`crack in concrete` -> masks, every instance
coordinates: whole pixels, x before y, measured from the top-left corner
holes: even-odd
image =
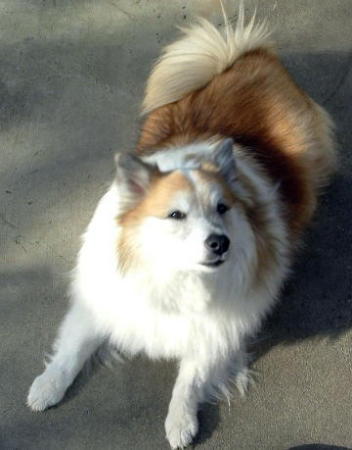
[[[125,15],[131,20],[135,19],[134,18],[134,16],[123,9],[118,5],[116,3],[112,2],[109,3]]]

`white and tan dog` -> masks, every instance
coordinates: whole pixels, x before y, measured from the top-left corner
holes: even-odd
[[[197,410],[200,403],[219,393],[228,393],[230,376],[234,376],[240,391],[245,390],[248,379],[244,340],[257,330],[263,318],[273,305],[290,266],[292,251],[315,208],[318,191],[334,168],[335,159],[329,117],[290,78],[269,45],[266,28],[251,21],[245,26],[242,12],[236,26],[233,30],[226,20],[222,32],[203,19],[185,31],[182,38],[165,49],[148,80],[144,105],[145,119],[136,152],[121,154],[116,158],[117,174],[111,187],[101,200],[84,236],[71,287],[72,305],[60,328],[52,357],[43,374],[35,379],[29,391],[28,404],[35,411],[43,410],[59,402],[87,360],[106,339],[123,352],[133,355],[143,352],[151,358],[171,358],[179,361],[179,372],[173,392],[165,425],[167,438],[172,448],[184,447],[190,443],[198,431]]]

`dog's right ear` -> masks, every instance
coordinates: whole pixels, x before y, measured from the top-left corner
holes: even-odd
[[[129,152],[118,154],[115,155],[116,169],[116,183],[123,194],[129,196],[136,198],[141,197],[145,194],[150,184],[152,174],[155,169],[151,166],[146,164],[137,156],[133,153]]]

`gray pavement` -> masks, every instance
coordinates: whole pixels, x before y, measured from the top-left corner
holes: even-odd
[[[79,236],[88,222],[97,201],[113,176],[113,152],[134,147],[138,133],[138,111],[147,74],[161,47],[176,35],[175,24],[186,24],[197,9],[207,12],[210,1],[163,0],[1,0],[0,5],[0,425],[0,448],[5,450],[168,449],[162,428],[175,375],[175,365],[165,362],[152,363],[141,357],[110,368],[99,367],[79,377],[61,404],[42,414],[34,414],[25,407],[27,390],[34,377],[42,370],[44,353],[49,351],[58,325],[66,309],[67,276],[79,247]],[[336,122],[341,158],[340,171],[322,199],[321,206],[296,262],[295,270],[282,295],[282,300],[253,345],[257,383],[243,400],[236,393],[230,407],[225,403],[207,406],[200,412],[201,428],[195,448],[203,449],[328,450],[352,447],[352,264],[351,241],[352,195],[352,55],[352,0],[269,1],[248,2],[250,7],[257,3],[259,17],[268,16],[285,63],[302,86],[331,112]]]

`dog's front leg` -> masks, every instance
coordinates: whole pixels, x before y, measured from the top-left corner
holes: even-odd
[[[242,395],[246,392],[250,379],[247,364],[248,357],[242,348],[239,348],[231,354],[224,358],[219,357],[218,360],[210,362],[205,360],[201,361],[194,357],[181,360],[179,373],[174,387],[165,424],[166,436],[170,444],[173,449],[182,448],[190,444],[197,433],[198,429],[197,413],[199,404],[209,399],[209,397],[222,395],[226,396],[230,395],[229,382],[230,378],[234,377],[235,384]]]
[[[170,444],[173,449],[186,447],[192,440],[197,433],[198,429],[197,411],[199,403],[204,400],[204,390],[207,380],[202,377],[197,361],[181,360],[179,373],[173,391],[167,417],[165,423],[166,436]]]
[[[90,312],[80,305],[74,304],[66,316],[60,328],[57,339],[54,346],[55,351],[46,367],[45,371],[35,379],[29,391],[27,403],[30,408],[35,411],[41,411],[59,402],[63,397],[67,389],[83,366],[85,362],[92,354],[102,342],[103,336],[97,332],[96,327]]]

